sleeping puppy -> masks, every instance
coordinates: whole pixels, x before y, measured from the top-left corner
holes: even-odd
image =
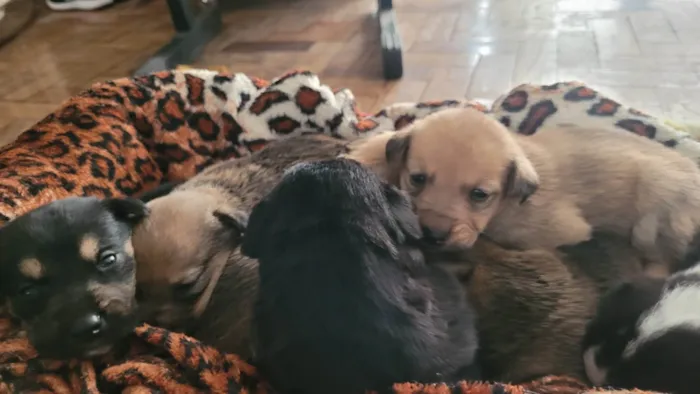
[[[502,247],[482,235],[470,250],[450,250],[432,248],[426,249],[428,261],[448,270],[460,278],[478,318],[479,346],[479,362],[485,380],[519,384],[549,375],[571,376],[585,381],[584,363],[580,356],[580,345],[588,322],[594,314],[598,296],[622,278],[634,277],[642,274],[642,260],[635,257],[623,237],[597,233],[592,240],[560,251],[530,250],[510,250]]]
[[[618,130],[584,129],[575,127],[545,128],[530,136],[512,133],[496,120],[474,109],[445,109],[416,122],[405,131],[399,132],[385,144],[385,162],[378,167],[380,172],[393,171],[399,186],[413,196],[426,237],[447,247],[471,247],[481,232],[500,244],[519,249],[552,248],[576,244],[590,239],[593,230],[612,232],[631,237],[631,242],[651,261],[665,267],[675,264],[682,265],[700,224],[700,171],[694,162],[657,142]],[[349,156],[370,164],[379,160],[366,160],[359,150]]]
[[[150,214],[134,231],[133,243],[138,264],[137,278],[142,316],[146,321],[193,335],[199,339],[224,351],[236,353],[245,358],[250,356],[249,329],[253,303],[257,290],[257,262],[240,255],[238,247],[245,228],[249,211],[278,181],[285,169],[300,162],[332,158],[347,152],[348,142],[320,135],[308,135],[275,141],[248,157],[226,161],[210,167],[194,177],[148,202]],[[160,193],[156,189],[151,195]]]
[[[596,316],[589,325],[583,343],[583,357],[589,379],[596,385],[610,385],[622,388],[635,388],[680,394],[696,393],[700,384],[700,361],[697,355],[700,349],[700,265],[687,270],[679,272],[666,280],[643,278],[621,284],[601,299]]]
[[[422,253],[415,245],[422,234],[408,198],[357,163],[346,158],[298,165],[289,170],[279,184],[252,211],[242,245],[242,253],[259,260],[260,290],[254,313],[255,363],[278,391],[293,393],[363,393],[365,389],[389,393],[393,383],[406,381],[433,382],[465,378],[479,378],[473,359],[478,345],[473,316],[458,281],[445,271],[425,264]]]
[[[27,213],[7,223],[0,231],[0,294],[6,301],[8,310],[21,321],[30,341],[42,357],[58,359],[97,357],[107,353],[134,329],[137,322],[135,311],[135,270],[131,240],[131,229],[147,215],[147,207],[138,200],[113,198],[102,200],[91,197],[72,197],[50,203]]]

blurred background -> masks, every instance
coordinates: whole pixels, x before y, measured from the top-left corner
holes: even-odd
[[[62,101],[97,81],[132,76],[173,38],[178,24],[215,9],[222,28],[203,41],[203,51],[187,65],[241,72],[268,79],[294,68],[308,69],[318,74],[322,82],[336,88],[347,87],[354,92],[362,110],[372,112],[392,102],[458,98],[494,99],[516,84],[580,80],[631,106],[679,121],[700,118],[700,9],[700,0],[394,0],[393,6],[402,44],[403,76],[395,80],[384,79],[377,9],[382,1],[370,0],[212,0],[0,0],[0,144],[5,142],[52,110]],[[187,7],[188,15],[173,18],[173,4]]]

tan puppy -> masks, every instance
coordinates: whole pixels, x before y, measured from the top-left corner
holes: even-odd
[[[547,249],[574,244],[590,239],[593,229],[612,232],[631,237],[631,242],[651,260],[666,265],[684,260],[700,224],[700,171],[692,161],[656,142],[618,130],[583,129],[575,127],[545,128],[530,136],[513,134],[497,121],[474,109],[446,109],[416,122],[407,131],[387,140],[384,163],[374,167],[398,179],[398,184],[413,195],[426,236],[436,242],[447,246],[470,247],[482,232],[500,244],[525,249],[540,247]],[[375,156],[369,161],[361,150],[354,154],[359,161],[371,166],[382,161]],[[369,153],[380,151],[374,147]]]
[[[430,262],[442,265],[457,275],[465,286],[470,300],[477,313],[480,343],[479,360],[485,380],[520,383],[548,375],[564,375],[586,380],[580,348],[586,325],[594,313],[599,295],[620,279],[642,274],[641,262],[633,257],[634,253],[621,237],[597,234],[593,240],[571,248],[565,253],[540,250],[506,250],[482,236],[470,250],[441,252],[428,258]],[[621,260],[609,259],[618,256],[626,256]]]
[[[228,161],[212,166],[188,181],[174,188],[172,192],[147,203],[152,215],[134,229],[133,243],[137,265],[137,279],[141,307],[146,320],[173,329],[181,330],[223,350],[249,357],[249,325],[258,283],[257,263],[241,255],[239,249],[240,237],[245,230],[248,212],[277,182],[286,168],[303,161],[334,158],[347,151],[348,142],[322,136],[303,136],[272,142],[265,148],[249,157]]]

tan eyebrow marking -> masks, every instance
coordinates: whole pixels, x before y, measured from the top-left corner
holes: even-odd
[[[44,273],[44,267],[42,263],[38,259],[34,258],[26,258],[21,261],[19,265],[19,269],[20,273],[26,277],[33,279],[39,279],[43,277]]]
[[[98,258],[99,248],[99,240],[94,234],[88,233],[82,237],[79,243],[79,250],[80,256],[84,259],[88,261],[97,262]]]
[[[134,251],[133,244],[131,238],[129,238],[124,244],[123,249],[125,254],[133,258],[134,256]]]

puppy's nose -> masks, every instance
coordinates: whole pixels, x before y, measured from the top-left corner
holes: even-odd
[[[99,314],[91,313],[84,316],[77,320],[73,327],[71,332],[73,336],[82,337],[95,337],[101,335],[104,331],[107,325],[105,320]]]
[[[423,234],[424,239],[429,242],[436,244],[440,244],[444,243],[447,239],[449,235],[449,230],[444,230],[433,228],[426,226],[421,226]]]

